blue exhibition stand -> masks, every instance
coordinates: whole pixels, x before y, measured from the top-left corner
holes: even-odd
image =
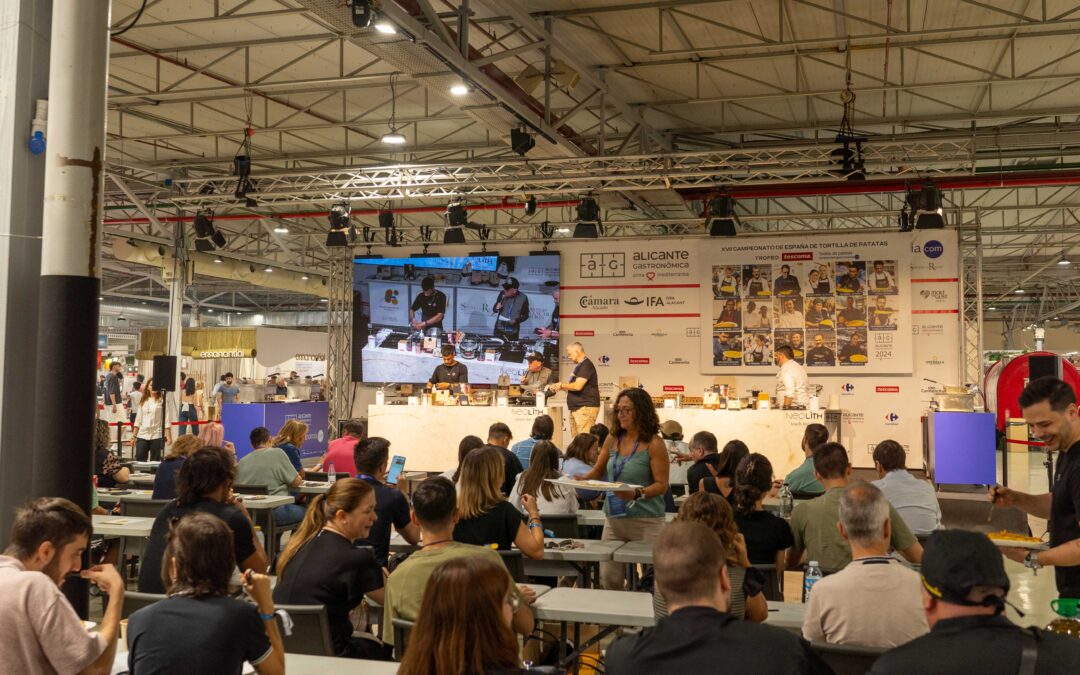
[[[236,448],[237,459],[240,459],[251,451],[250,434],[251,430],[260,426],[266,427],[275,436],[287,420],[296,419],[308,425],[308,431],[306,441],[300,449],[301,458],[318,458],[326,452],[328,440],[328,402],[320,402],[272,403],[245,403],[223,404],[221,416],[225,440],[232,442]]]
[[[996,483],[996,453],[995,415],[991,413],[963,412],[930,412],[925,421],[925,454],[926,466],[935,484],[992,485]]]

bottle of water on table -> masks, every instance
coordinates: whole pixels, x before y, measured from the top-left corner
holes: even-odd
[[[779,504],[779,516],[785,519],[790,518],[793,508],[793,494],[787,482],[783,482],[778,494]]]
[[[332,484],[336,481],[336,475],[334,463],[330,462],[327,466],[327,478],[328,482]]]
[[[823,575],[817,561],[810,561],[804,576],[804,602],[808,601],[813,585],[822,579]]]

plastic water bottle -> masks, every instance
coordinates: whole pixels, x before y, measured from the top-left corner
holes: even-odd
[[[328,482],[332,484],[336,481],[336,475],[335,468],[333,462],[329,462],[327,466],[327,478]]]
[[[780,507],[779,512],[780,517],[786,519],[790,517],[793,509],[793,494],[787,482],[783,482],[778,494],[779,504]]]
[[[815,584],[822,579],[823,575],[817,561],[810,561],[804,576],[804,602],[808,600],[813,586]]]

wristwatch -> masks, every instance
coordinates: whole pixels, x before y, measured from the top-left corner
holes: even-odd
[[[1038,570],[1044,566],[1038,562],[1038,551],[1031,550],[1026,554],[1024,561],[1024,566],[1033,570]]]

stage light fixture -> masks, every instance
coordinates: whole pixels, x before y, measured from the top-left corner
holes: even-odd
[[[589,238],[593,239],[598,238],[601,224],[599,206],[595,198],[589,196],[581,198],[576,208],[577,214],[577,223],[573,232],[573,238]]]
[[[1057,264],[1060,266],[1067,266],[1072,264],[1071,260],[1067,258],[1061,258],[1063,259],[1059,260]]]
[[[213,262],[216,264],[220,264],[224,262],[224,259],[219,255],[214,257]]]
[[[406,137],[392,128],[390,132],[385,134],[381,138],[381,142],[390,145],[404,145],[407,141]]]
[[[905,197],[905,204],[899,216],[900,232],[907,232],[917,229],[944,229],[944,223],[941,191],[934,183],[927,182],[918,190],[909,190]]]
[[[706,226],[711,237],[733,237],[737,235],[736,226],[735,201],[729,194],[718,194],[710,199],[707,204],[706,217]]]
[[[223,234],[214,227],[213,222],[214,212],[210,209],[201,209],[196,213],[193,224],[196,236],[195,245],[196,251],[207,252],[225,248],[227,242]]]
[[[468,216],[466,206],[461,202],[451,202],[447,207],[445,217],[447,225],[444,235],[444,244],[448,244],[465,243],[466,241],[463,227],[468,226]]]
[[[526,155],[535,145],[535,140],[534,136],[526,131],[524,127],[511,129],[511,147],[514,152],[522,156]]]
[[[366,28],[370,26],[374,17],[373,0],[351,0],[351,2],[346,2],[349,6],[351,19],[354,26],[358,28]]]
[[[271,273],[275,270],[270,266],[269,265],[265,267],[263,271],[267,273]]]
[[[835,175],[850,181],[865,181],[864,162],[862,155],[862,145],[865,139],[844,134],[839,134],[836,138],[836,142],[841,145],[830,153],[830,155],[839,168],[830,171]]]
[[[527,198],[524,204],[524,211],[527,216],[531,216],[535,214],[537,210],[537,201],[535,197],[530,195]]]
[[[342,247],[349,246],[356,238],[355,230],[350,217],[350,207],[348,203],[341,203],[333,206],[329,213],[329,223],[330,227],[325,246],[332,247]]]

